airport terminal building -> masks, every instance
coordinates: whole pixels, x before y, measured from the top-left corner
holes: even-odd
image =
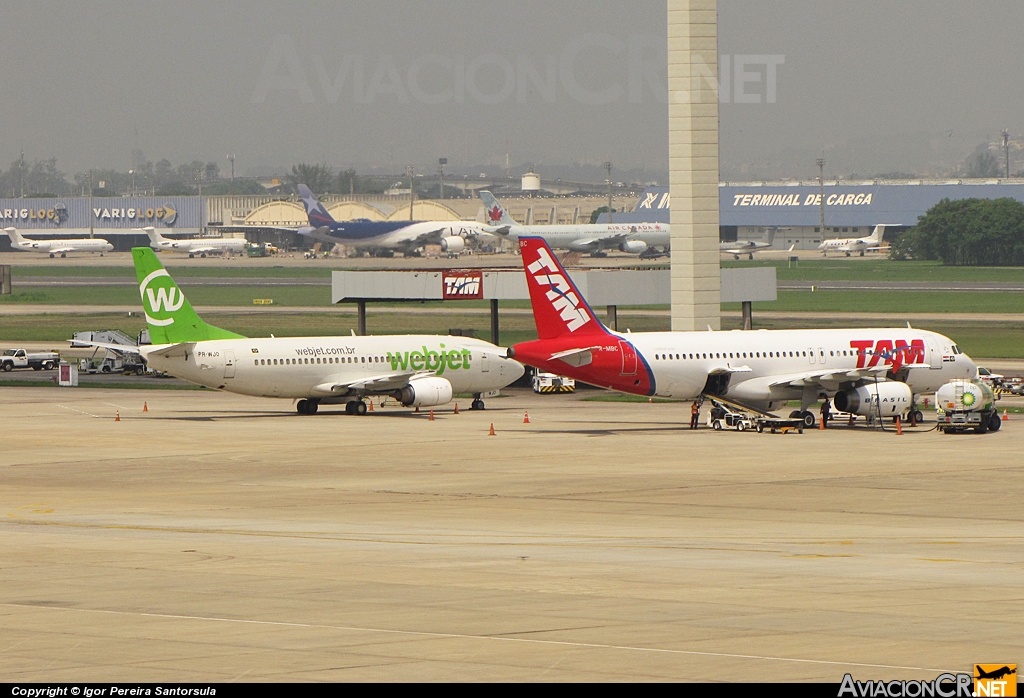
[[[816,182],[721,183],[719,187],[720,240],[765,239],[770,229],[776,229],[775,249],[815,250],[825,238],[868,236],[876,224],[895,226],[888,234],[915,225],[919,217],[943,199],[986,198],[1013,198],[1024,203],[1024,180],[988,180],[832,181],[821,186]],[[14,227],[27,236],[45,238],[96,236],[107,239],[118,251],[150,243],[139,229],[150,225],[169,237],[218,236],[244,236],[253,242],[277,242],[293,248],[308,246],[308,241],[295,234],[282,233],[282,229],[308,225],[302,205],[279,195],[258,196],[98,197],[17,198],[0,200],[0,228]],[[606,197],[550,198],[503,199],[512,217],[523,223],[584,223],[593,209],[606,204]],[[335,219],[410,220],[409,199],[358,197],[325,197],[324,203]],[[626,211],[613,216],[614,223],[669,222],[671,200],[668,187],[648,187],[636,201],[622,202]],[[412,213],[417,220],[483,220],[483,209],[477,199],[416,200]],[[8,237],[0,235],[0,251],[10,251]],[[824,210],[825,230],[821,230],[821,206]],[[597,219],[607,222],[607,213]]]
[[[911,227],[932,207],[944,199],[984,198],[988,199],[1011,198],[1024,202],[1024,180],[960,180],[912,181],[826,181],[822,187],[816,182],[721,183],[719,188],[720,236],[722,241],[764,238],[770,228],[776,228],[775,248],[784,249],[794,245],[797,250],[816,249],[824,239],[867,236],[877,224],[892,225],[894,231]],[[668,188],[648,188],[632,212],[614,215],[615,222],[669,222],[670,197]],[[825,231],[821,231],[821,212],[824,204]]]

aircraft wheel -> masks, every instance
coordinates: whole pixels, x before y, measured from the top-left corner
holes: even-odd
[[[50,253],[49,256],[49,258],[55,258],[55,254],[54,253]]]
[[[471,404],[471,410],[484,410],[485,406],[484,401],[478,398],[473,400]]]
[[[66,253],[61,253],[61,258],[66,258]]]
[[[308,401],[304,399],[297,401],[296,407],[298,414],[307,414]]]
[[[752,253],[750,253],[749,256],[749,260],[751,260],[751,262],[754,258]]]
[[[307,400],[306,414],[311,415],[315,415],[318,411],[318,400]]]
[[[358,415],[365,415],[367,412],[367,406],[364,401],[360,400],[355,402],[354,413]]]
[[[203,258],[206,258],[207,255],[204,253],[200,255],[202,259]]]
[[[863,257],[865,256],[865,252],[863,251],[861,251],[859,256]]]
[[[192,258],[194,258],[194,254],[193,253],[189,253],[188,257],[191,259]]]

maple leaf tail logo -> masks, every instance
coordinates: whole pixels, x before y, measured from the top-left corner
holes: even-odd
[[[499,207],[495,206],[490,210],[489,215],[491,221],[496,222],[500,221],[502,217],[502,213]]]

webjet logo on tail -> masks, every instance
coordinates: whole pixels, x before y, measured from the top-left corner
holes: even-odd
[[[545,296],[560,318],[564,321],[569,332],[574,332],[590,323],[592,319],[588,310],[575,291],[572,285],[543,242],[523,239],[520,243],[524,253],[524,262],[531,247],[537,259],[526,266],[527,274],[538,287],[548,287]]]
[[[148,323],[157,326],[168,326],[174,324],[174,318],[170,315],[182,308],[185,300],[183,293],[176,287],[165,269],[158,269],[147,276],[140,285],[140,291]]]

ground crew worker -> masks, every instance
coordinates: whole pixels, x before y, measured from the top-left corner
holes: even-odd
[[[827,428],[827,424],[831,417],[830,412],[830,401],[826,398],[821,407],[820,411],[823,428]]]
[[[690,429],[696,429],[698,425],[700,409],[699,403],[695,400],[692,404],[691,409],[691,414]]]

